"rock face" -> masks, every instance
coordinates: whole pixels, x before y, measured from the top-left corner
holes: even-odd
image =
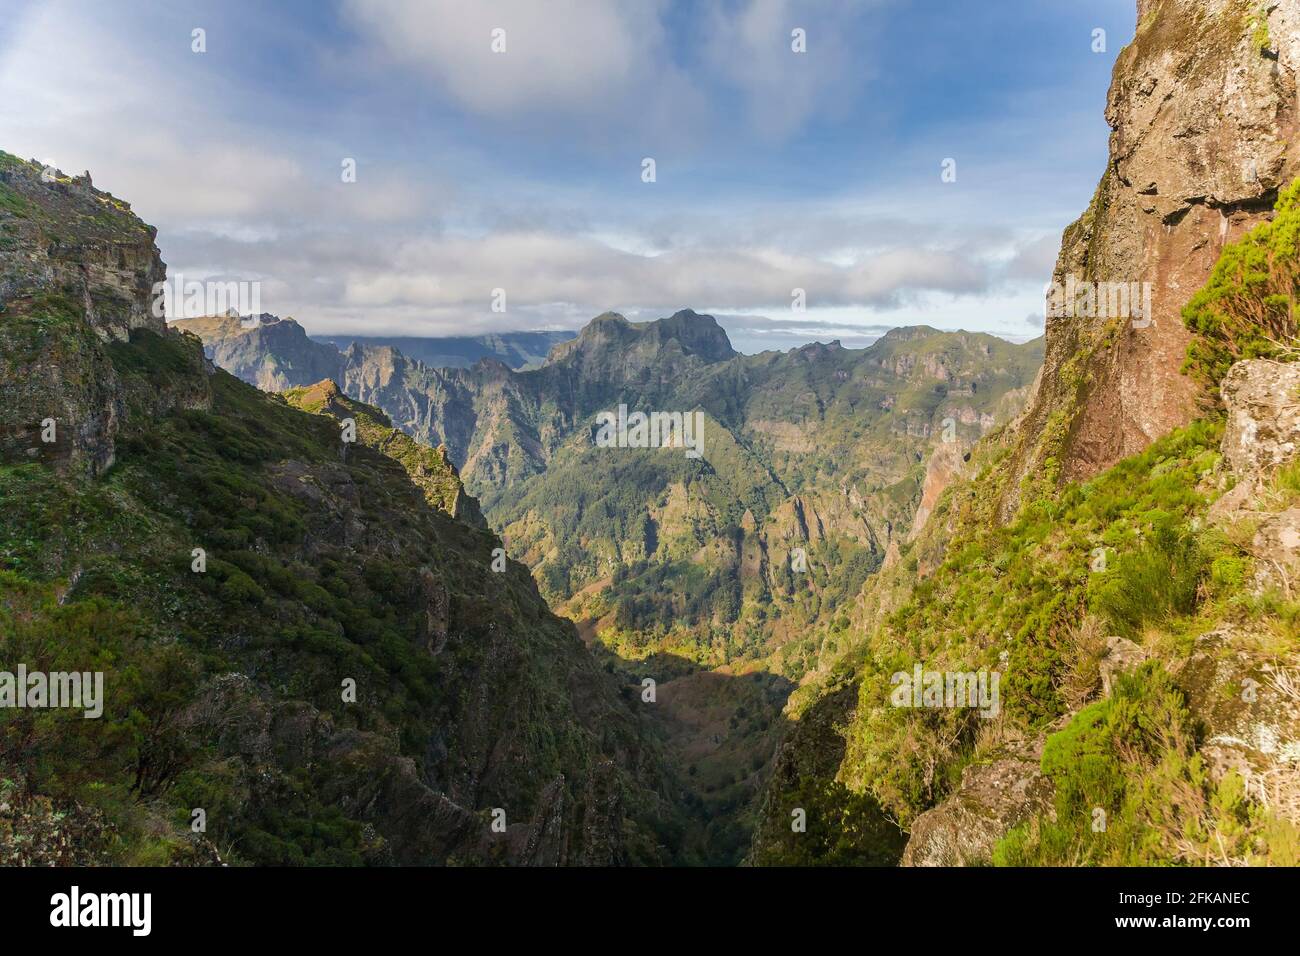
[[[356,440],[396,460],[404,466],[413,483],[422,490],[429,504],[472,527],[485,530],[487,526],[476,500],[467,494],[456,469],[449,459],[444,445],[432,450],[392,427],[391,422],[380,410],[344,396],[335,382],[326,380],[307,388],[291,389],[285,393],[286,400],[294,406],[313,413],[328,415],[342,422],[349,420],[356,426]]]
[[[73,178],[0,152],[0,386],[7,398],[0,410],[0,460],[40,460],[98,475],[115,461],[115,439],[126,411],[122,385],[107,352],[136,332],[165,333],[165,321],[154,313],[154,287],[166,274],[154,240],[156,231],[131,213],[129,205],[93,187],[89,175]],[[154,408],[201,407],[208,401],[203,376],[178,376],[179,391],[161,386],[153,397]],[[202,354],[192,356],[191,365],[202,366]]]
[[[1096,693],[1129,687],[1114,678],[1150,656],[1152,671],[1173,675],[1196,722],[1195,743],[1218,779],[1229,768],[1240,771],[1255,803],[1294,822],[1300,805],[1295,708],[1299,683],[1292,636],[1267,598],[1256,611],[1242,589],[1294,601],[1300,576],[1300,516],[1292,481],[1274,478],[1297,448],[1297,368],[1249,361],[1232,368],[1222,391],[1228,417],[1221,470],[1208,440],[1217,425],[1203,421],[1165,437],[1198,416],[1204,396],[1181,371],[1189,340],[1180,311],[1205,284],[1224,246],[1271,217],[1280,190],[1300,173],[1297,134],[1300,0],[1141,0],[1136,39],[1118,58],[1106,113],[1112,129],[1110,160],[1088,211],[1066,231],[1055,270],[1043,371],[1020,420],[976,448],[979,476],[943,494],[929,521],[863,589],[854,621],[865,634],[851,675],[880,684],[901,656],[969,653],[1001,632],[1010,645],[1007,687],[1042,646],[1058,644],[1066,654],[1061,672],[1017,689],[999,730],[1031,738],[1008,747],[973,734],[974,759],[945,742],[949,734],[863,707],[836,732],[849,740],[844,759],[825,776],[878,799],[911,828],[904,865],[986,865],[1007,831],[1055,805],[1052,778],[1068,782],[1079,764],[1045,778],[1040,761],[1048,735],[1081,718],[1068,712]],[[1066,482],[1097,476],[1102,501],[1140,481],[1159,499],[1155,481],[1178,470],[1183,489],[1205,497],[1179,531],[1214,548],[1219,532],[1202,535],[1203,524],[1241,522],[1205,573],[1226,605],[1198,593],[1197,614],[1212,618],[1189,657],[1186,645],[1154,635],[1187,633],[1153,622],[1133,633],[1143,645],[1087,628],[1093,605],[1085,590],[1069,582],[1080,543],[1098,536],[1095,513],[1059,493]],[[917,799],[906,794],[929,787],[946,747],[948,768],[964,767],[957,788]],[[1020,590],[1014,579],[1036,577],[1040,568],[1054,586]],[[1259,841],[1288,861],[1291,836]],[[1029,721],[1015,714],[1018,703],[1051,704]],[[795,693],[816,707],[830,692],[811,686]],[[1137,310],[1118,293],[1137,282]],[[1055,851],[1047,857],[1064,865],[1084,856]],[[1125,786],[1149,786],[1139,765]],[[1046,616],[1052,620],[1024,623],[1020,610]],[[1030,653],[1016,653],[1021,634],[1030,638]],[[1056,585],[1073,597],[1054,605]],[[1237,484],[1211,506],[1207,503],[1233,480]],[[1053,841],[1074,824],[1060,820]],[[1169,861],[1192,860],[1173,847]],[[944,574],[927,575],[945,557]],[[1018,608],[998,622],[997,611]]]
[[[344,351],[354,344],[364,349],[391,348],[431,368],[469,368],[483,358],[498,359],[514,370],[535,367],[543,363],[554,346],[572,339],[576,334],[569,331],[496,333],[471,337],[340,336],[315,336],[316,341],[331,344]]]
[[[1268,487],[1278,469],[1300,459],[1300,365],[1249,359],[1232,365],[1220,389],[1227,415],[1221,450],[1225,466],[1235,480],[1235,486],[1215,503],[1212,516],[1219,523],[1247,522],[1251,530],[1250,552],[1254,560],[1254,578],[1251,584],[1256,594],[1274,588],[1290,598],[1300,591],[1300,508],[1267,508]]]
[[[1177,675],[1179,683],[1187,689],[1193,713],[1206,727],[1206,741],[1201,749],[1215,778],[1234,771],[1242,777],[1250,796],[1275,813],[1300,824],[1300,671],[1274,662],[1262,662],[1244,649],[1251,645],[1247,635],[1234,625],[1225,625],[1197,639],[1192,656]]]
[[[940,443],[932,453],[928,463],[920,502],[917,507],[907,540],[914,540],[925,525],[944,490],[966,473],[965,467],[970,458],[968,449],[954,441]]]
[[[990,864],[995,846],[1011,829],[1040,814],[1052,815],[1053,784],[1044,774],[1040,765],[1048,735],[1068,724],[1074,714],[1059,719],[1051,728],[1030,738],[1005,744],[963,770],[959,788],[941,802],[915,819],[901,862],[902,866],[981,866]],[[1140,647],[1127,639],[1111,636],[1107,641],[1098,666],[1103,696],[1109,696],[1116,676],[1139,666],[1149,655]]]
[[[126,339],[132,329],[143,328],[161,332],[165,326],[163,317],[154,314],[154,288],[166,275],[155,241],[156,231],[133,215],[128,204],[94,188],[89,174],[68,178],[61,171],[0,154],[0,272],[0,307],[8,301],[42,295],[65,296],[82,308],[88,322],[101,339]]]
[[[1300,0],[1260,4],[1247,0],[1142,0],[1136,38],[1117,60],[1105,114],[1112,129],[1109,163],[1087,212],[1066,230],[1053,278],[1055,283],[1150,283],[1151,316],[1048,315],[1043,376],[1022,423],[1022,439],[1001,513],[1008,518],[1020,503],[1018,480],[1045,472],[1055,481],[1089,477],[1193,418],[1197,399],[1192,383],[1179,372],[1190,337],[1179,317],[1181,309],[1204,282],[1223,247],[1269,217],[1279,189],[1300,172],[1297,138],[1297,70],[1300,66]]]
[[[203,340],[206,354],[216,365],[265,391],[276,392],[325,380],[338,380],[341,376],[342,356],[335,346],[313,342],[297,322],[267,314],[245,317],[232,314],[180,320],[171,323],[172,327],[193,333]]]
[[[1039,737],[1005,746],[988,760],[965,768],[959,789],[941,804],[919,816],[914,823],[901,862],[902,866],[956,866],[985,865],[990,861],[994,846],[1011,828],[1049,808],[1052,787],[1039,768],[1045,738]]]

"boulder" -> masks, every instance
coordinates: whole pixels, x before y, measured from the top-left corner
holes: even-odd
[[[989,864],[995,845],[1009,830],[1039,813],[1050,811],[1052,786],[1040,769],[1045,734],[1034,738],[1006,745],[988,759],[965,767],[959,788],[941,803],[916,819],[901,861],[902,866],[968,866]]]
[[[1228,414],[1221,448],[1227,465],[1239,477],[1263,476],[1294,460],[1300,452],[1300,363],[1288,364],[1265,360],[1246,360],[1234,364],[1223,381],[1220,391]]]

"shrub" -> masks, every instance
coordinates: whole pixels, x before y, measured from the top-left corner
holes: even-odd
[[[1274,219],[1257,227],[1239,241],[1224,248],[1207,284],[1193,296],[1183,311],[1184,324],[1197,335],[1188,350],[1184,370],[1202,382],[1214,394],[1233,362],[1249,358],[1295,359],[1297,334],[1296,298],[1300,290],[1300,179],[1280,194]]]
[[[1131,639],[1138,639],[1145,626],[1164,622],[1175,616],[1189,614],[1195,610],[1200,582],[1205,573],[1207,561],[1196,538],[1167,520],[1155,526],[1136,550],[1120,554],[1115,565],[1093,592],[1091,603],[1093,611],[1106,620],[1117,633]]]

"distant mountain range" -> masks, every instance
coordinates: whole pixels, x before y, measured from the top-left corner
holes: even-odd
[[[343,351],[354,343],[364,348],[392,347],[412,359],[432,367],[469,367],[482,358],[494,358],[514,369],[528,368],[541,364],[555,345],[573,339],[577,333],[572,331],[542,331],[538,332],[509,332],[471,337],[393,337],[371,336],[312,336],[314,341],[331,344]]]
[[[443,338],[354,336],[350,337],[310,337],[298,322],[268,314],[242,317],[232,313],[173,321],[170,326],[194,333],[203,339],[208,357],[237,376],[270,392],[311,384],[324,379],[340,381],[344,369],[375,356],[397,354],[433,368],[463,368],[483,359],[492,359],[517,370],[541,363],[552,347],[576,337],[574,332],[528,332],[493,334],[475,337]]]

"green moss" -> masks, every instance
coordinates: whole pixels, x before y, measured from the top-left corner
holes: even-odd
[[[1251,13],[1247,20],[1247,29],[1250,35],[1252,46],[1261,54],[1270,52],[1272,48],[1266,9],[1261,7]]]

